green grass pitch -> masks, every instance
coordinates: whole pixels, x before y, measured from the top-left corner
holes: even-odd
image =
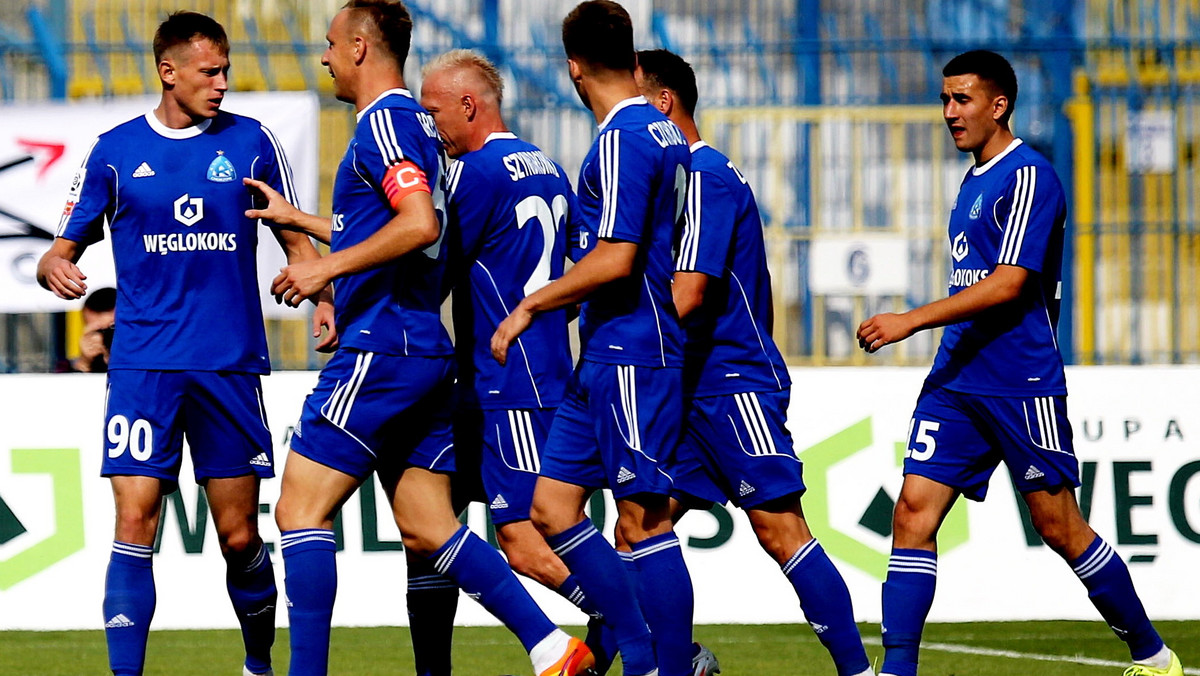
[[[1101,622],[1036,622],[934,624],[927,627],[922,658],[922,676],[988,676],[1040,674],[1051,676],[1085,676],[1120,675],[1127,656],[1124,647]],[[797,675],[834,675],[834,671],[827,655],[808,627],[791,625],[707,625],[696,627],[695,637],[713,649],[722,663],[722,676]],[[100,630],[72,632],[0,632],[0,675],[72,676],[107,673],[103,634]],[[172,676],[240,675],[240,635],[234,631],[156,631],[151,635],[146,674]],[[407,628],[339,628],[334,630],[330,673],[360,676],[412,674],[412,657]],[[458,627],[455,636],[455,673],[460,676],[529,675],[529,662],[516,640],[502,628]],[[1200,673],[1200,621],[1156,623],[1166,640],[1181,656],[1191,675]],[[862,626],[869,656],[874,660],[882,658],[877,624]],[[280,630],[275,649],[277,674],[284,676],[287,662],[287,630]],[[1073,656],[1114,664],[1079,664],[1068,661]]]

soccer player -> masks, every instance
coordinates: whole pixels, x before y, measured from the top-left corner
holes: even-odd
[[[536,147],[511,134],[500,113],[504,84],[496,67],[485,57],[469,50],[454,50],[424,65],[421,104],[434,118],[448,154],[457,160],[448,168],[447,204],[448,285],[454,285],[458,409],[455,415],[456,492],[488,504],[499,543],[513,569],[549,587],[589,613],[597,613],[567,569],[530,522],[530,507],[545,439],[572,368],[565,309],[540,315],[518,342],[521,357],[510,369],[499,366],[491,356],[490,339],[502,319],[529,293],[561,276],[570,242],[578,242],[578,234],[569,232],[569,204],[575,199],[564,170]],[[409,566],[408,604],[418,675],[450,674],[450,637],[458,588],[419,560]]]
[[[672,245],[682,219],[690,157],[682,132],[642,97],[633,78],[636,61],[630,17],[621,6],[608,0],[595,0],[579,4],[564,20],[562,32],[571,78],[581,99],[593,111],[600,133],[583,162],[578,185],[578,203],[585,226],[594,228],[599,239],[592,250],[560,278],[525,297],[499,327],[491,343],[496,360],[519,368],[520,354],[510,348],[537,316],[582,301],[581,328],[582,354],[554,420],[544,451],[530,516],[614,630],[626,674],[690,675],[692,587],[670,516],[669,495],[672,481],[665,468],[681,432],[682,336],[671,297]],[[606,486],[617,502],[620,537],[633,548],[626,564],[586,517],[582,508],[589,493]]]
[[[556,627],[540,610],[497,552],[459,523],[451,506],[450,473],[454,468],[450,411],[453,380],[452,345],[439,317],[444,269],[442,246],[444,207],[442,146],[433,120],[404,87],[403,68],[410,46],[412,21],[401,1],[351,0],[333,17],[322,62],[334,78],[335,97],[356,106],[358,125],[335,178],[332,220],[297,212],[276,192],[255,183],[268,197],[267,209],[255,213],[285,228],[301,229],[331,244],[329,256],[285,268],[276,279],[272,291],[292,305],[335,280],[341,343],[307,399],[293,437],[276,513],[285,565],[291,634],[291,675],[327,673],[329,637],[336,585],[334,515],[359,484],[376,471],[389,498],[406,549],[477,599],[520,638],[539,676],[573,676],[590,653],[584,644]]]
[[[893,518],[893,549],[883,590],[884,675],[915,676],[920,638],[933,598],[937,570],[936,533],[958,495],[981,502],[993,470],[1003,460],[1027,505],[1042,540],[1069,563],[1104,619],[1128,645],[1134,663],[1126,676],[1182,676],[1179,658],[1167,648],[1147,617],[1124,562],[1082,517],[1073,489],[1081,484],[1067,414],[1064,369],[1055,334],[1059,310],[1066,205],[1063,189],[1048,160],[1013,136],[1009,123],[1017,97],[1017,80],[1009,62],[989,51],[971,51],[955,57],[943,68],[942,112],[958,150],[972,153],[975,163],[964,178],[948,224],[953,264],[948,297],[904,313],[875,315],[861,324],[857,333],[860,346],[869,353],[926,329],[946,326],[931,372],[918,398],[904,464],[905,479]]]
[[[778,563],[795,590],[808,621],[833,658],[839,676],[873,675],[854,619],[850,596],[843,578],[810,532],[801,508],[802,472],[786,423],[791,384],[785,364],[771,336],[772,297],[761,220],[751,187],[730,159],[701,140],[694,117],[698,94],[695,75],[689,63],[667,50],[639,51],[637,77],[642,94],[682,130],[692,153],[686,224],[679,243],[672,294],[686,333],[684,391],[687,402],[683,439],[676,452],[675,476],[676,518],[687,508],[731,501],[745,510],[763,549]]]
[[[291,171],[273,134],[255,120],[219,111],[227,86],[229,43],[224,29],[209,16],[178,11],[159,26],[152,45],[163,92],[157,108],[98,137],[73,182],[56,239],[38,264],[39,283],[63,299],[77,299],[86,291],[85,276],[75,264],[88,246],[102,238],[108,222],[118,274],[116,320],[107,385],[103,475],[110,477],[116,508],[115,538],[105,583],[104,615],[110,665],[114,674],[142,674],[149,625],[155,608],[155,589],[151,565],[162,495],[173,491],[179,476],[184,434],[189,442],[197,482],[204,487],[227,566],[227,588],[242,629],[246,652],[244,674],[270,674],[276,590],[270,557],[258,533],[259,479],[273,476],[272,446],[262,407],[260,376],[270,370],[256,276],[257,221],[244,215],[254,199],[239,179],[251,176],[292,197]],[[278,234],[290,263],[319,258],[309,239],[298,233]],[[314,317],[314,328],[332,324],[332,306],[324,302]]]

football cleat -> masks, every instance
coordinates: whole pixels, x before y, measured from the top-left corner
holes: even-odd
[[[713,652],[706,647],[699,643],[694,643],[696,653],[692,660],[692,676],[711,676],[720,673],[720,667],[717,659]]]
[[[1177,655],[1172,651],[1170,651],[1170,663],[1166,669],[1155,668],[1147,665],[1136,665],[1131,666],[1124,671],[1124,676],[1184,676],[1184,671],[1181,663]]]
[[[549,668],[540,672],[539,676],[580,676],[595,663],[589,648],[583,641],[571,636],[567,648],[562,657]]]
[[[274,676],[273,669],[269,669],[265,672],[258,674],[249,670],[247,667],[243,666],[243,676]]]

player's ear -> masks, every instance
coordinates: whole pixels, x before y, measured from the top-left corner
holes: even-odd
[[[362,64],[366,57],[368,48],[367,43],[364,37],[356,34],[353,39],[354,43],[354,52],[353,50],[354,61],[356,65]]]
[[[472,96],[468,94],[464,94],[461,98],[461,103],[464,114],[468,121],[473,120],[476,114],[477,110],[476,102]]]
[[[169,59],[165,58],[158,63],[158,72],[160,79],[165,86],[174,86],[176,78],[176,74],[174,65]]]
[[[659,110],[665,115],[669,116],[676,102],[674,94],[669,90],[663,87],[660,91],[654,103]]]
[[[582,68],[580,64],[573,59],[568,59],[569,74],[573,82],[578,83],[582,78]]]
[[[992,116],[994,120],[999,121],[1004,120],[1009,108],[1009,102],[1008,97],[1002,94],[993,99],[993,109]]]

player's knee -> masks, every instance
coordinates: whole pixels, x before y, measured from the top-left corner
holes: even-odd
[[[115,537],[117,541],[135,544],[153,544],[157,531],[157,512],[152,515],[136,511],[125,511],[117,513],[115,525]]]
[[[248,552],[258,541],[257,533],[252,528],[246,527],[239,527],[228,531],[218,533],[218,541],[222,552],[227,558],[240,556]]]
[[[936,510],[927,508],[906,498],[902,495],[897,502],[893,515],[893,537],[895,546],[903,548],[912,548],[935,540],[940,514]]]

